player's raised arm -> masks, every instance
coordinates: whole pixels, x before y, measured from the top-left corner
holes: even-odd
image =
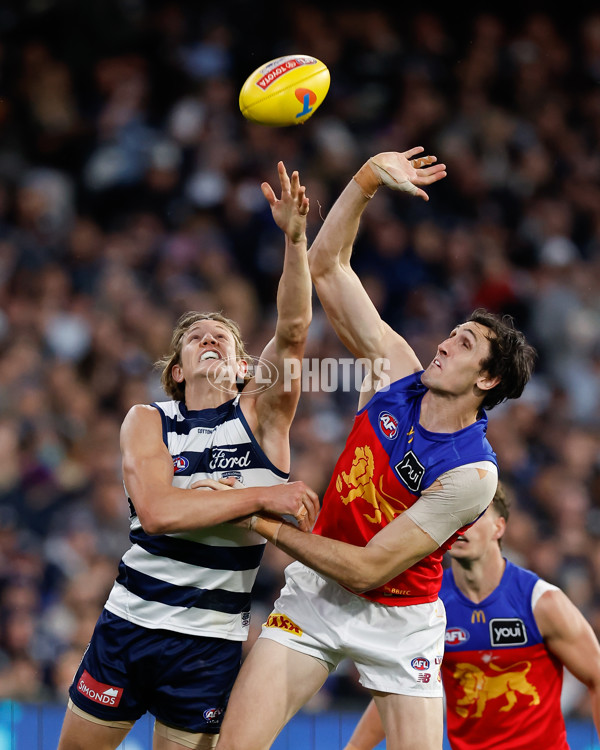
[[[282,161],[278,163],[281,197],[277,197],[272,187],[266,182],[262,184],[262,191],[269,203],[275,221],[285,234],[285,250],[283,268],[277,292],[277,320],[275,334],[262,353],[262,358],[275,368],[277,375],[274,384],[262,391],[253,384],[245,390],[259,394],[251,401],[242,397],[242,408],[251,421],[258,440],[269,457],[280,469],[287,470],[289,466],[289,454],[288,433],[299,400],[301,380],[300,376],[302,360],[312,314],[312,286],[307,257],[306,219],[309,209],[309,201],[297,171],[289,177]]]
[[[564,666],[569,672],[586,685],[590,694],[592,714],[598,737],[600,737],[600,646],[591,626],[579,610],[561,590],[552,590],[542,594],[534,609],[534,616],[547,648]]]
[[[412,349],[402,337],[383,321],[350,263],[353,245],[357,235],[361,216],[377,189],[382,185],[429,200],[423,188],[446,176],[444,164],[437,164],[434,156],[414,158],[424,150],[421,146],[402,153],[388,152],[379,154],[369,159],[351,180],[329,212],[321,229],[309,251],[309,261],[312,279],[323,307],[339,338],[355,356],[372,360],[383,357],[390,359],[392,368],[391,375],[393,380],[418,370],[421,366]]]

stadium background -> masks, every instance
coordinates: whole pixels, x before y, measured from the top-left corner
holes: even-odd
[[[241,324],[249,352],[259,355],[274,325],[274,301],[284,245],[259,188],[261,180],[276,181],[276,162],[298,170],[311,198],[309,240],[350,175],[370,154],[422,145],[448,165],[448,179],[430,189],[430,203],[379,193],[363,219],[354,262],[384,317],[413,342],[424,363],[457,320],[479,305],[512,314],[541,354],[535,376],[520,401],[491,411],[489,433],[514,502],[505,554],[563,588],[600,632],[600,11],[490,10],[483,5],[460,14],[445,5],[386,10],[381,3],[297,4],[237,0],[212,3],[177,0],[11,0],[0,7],[0,701],[0,747],[52,747],[71,679],[127,544],[127,509],[121,485],[118,431],[129,406],[163,398],[152,363],[166,350],[174,321],[185,309],[221,309]],[[237,90],[251,71],[273,57],[294,52],[313,54],[330,66],[331,92],[313,119],[295,129],[271,129],[247,123],[237,109]],[[314,389],[303,394],[292,432],[292,478],[301,478],[322,494],[351,421],[357,393]],[[367,703],[351,665],[343,665],[307,709],[313,746],[318,747],[319,717],[341,723],[346,711],[358,712]],[[258,627],[280,587],[287,557],[269,546],[257,584],[252,623]],[[595,747],[586,690],[567,678],[564,709],[584,738],[572,747]],[[346,358],[316,301],[306,357]]]

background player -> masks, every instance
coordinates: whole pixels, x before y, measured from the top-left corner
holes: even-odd
[[[60,750],[103,750],[117,747],[139,717],[149,710],[156,717],[154,750],[182,747],[206,748],[214,745],[230,690],[240,665],[242,641],[247,638],[250,615],[250,594],[265,544],[258,536],[222,523],[260,510],[295,516],[305,531],[313,524],[318,505],[317,497],[300,482],[286,484],[290,465],[289,431],[299,398],[300,382],[279,378],[273,387],[260,391],[252,379],[239,394],[236,383],[247,375],[248,361],[236,324],[219,314],[190,313],[182,317],[174,331],[171,354],[163,362],[162,382],[173,401],[131,407],[120,430],[124,481],[131,508],[131,547],[122,558],[118,576],[69,691],[70,698],[59,745]],[[311,315],[311,285],[306,254],[305,226],[309,203],[296,171],[290,180],[281,161],[278,166],[281,189],[280,201],[266,182],[262,187],[276,222],[286,235],[284,266],[278,292],[278,317],[275,334],[262,356],[282,371],[284,358],[301,360]],[[250,488],[196,491],[224,477],[237,480]]]
[[[438,603],[442,552],[458,530],[474,521],[492,500],[497,484],[496,458],[485,436],[487,421],[484,409],[521,394],[531,372],[534,351],[508,322],[481,311],[450,333],[425,371],[409,343],[382,320],[349,262],[361,215],[380,184],[427,199],[421,188],[445,177],[445,165],[433,165],[435,157],[411,160],[424,149],[416,148],[404,153],[384,153],[370,159],[350,182],[329,213],[309,253],[311,272],[320,300],[339,337],[356,357],[368,359],[371,365],[354,424],[325,495],[314,534],[305,535],[280,522],[254,516],[249,525],[299,561],[286,568],[286,584],[258,640],[246,660],[232,693],[230,717],[225,719],[218,750],[262,750],[269,747],[283,726],[323,684],[329,674],[345,656],[354,660],[362,684],[373,693],[387,732],[390,748],[440,748],[443,734],[442,689],[437,680],[420,680],[417,664],[441,662],[445,627],[444,607]],[[374,376],[385,359],[390,385],[378,391]]]
[[[527,750],[544,747],[553,750],[566,750],[568,746],[560,702],[564,666],[588,687],[595,724],[600,737],[600,647],[591,627],[580,612],[561,590],[541,579],[537,575],[506,560],[502,555],[501,544],[509,514],[509,503],[503,487],[499,485],[492,504],[480,519],[458,538],[450,551],[451,567],[445,571],[440,595],[444,602],[447,614],[446,650],[442,665],[442,675],[447,704],[447,734],[453,750],[482,750],[494,748],[505,750]],[[372,750],[384,737],[383,727],[375,704],[371,702],[359,722],[345,750]]]

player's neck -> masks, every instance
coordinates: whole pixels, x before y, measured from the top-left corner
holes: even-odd
[[[189,381],[186,384],[185,402],[187,409],[195,411],[204,409],[215,408],[232,399],[237,395],[237,389],[229,391],[222,390],[206,378]]]
[[[425,429],[431,432],[449,433],[456,432],[476,422],[481,404],[470,398],[448,396],[431,391],[427,391],[422,400],[419,424]]]
[[[462,593],[473,602],[478,603],[487,598],[499,585],[505,570],[506,564],[499,548],[486,557],[471,561],[452,559],[452,566],[455,582]]]

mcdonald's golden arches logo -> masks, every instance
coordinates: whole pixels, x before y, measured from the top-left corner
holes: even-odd
[[[477,623],[481,623],[486,624],[486,619],[485,612],[482,610],[474,610],[471,616],[471,624]]]

